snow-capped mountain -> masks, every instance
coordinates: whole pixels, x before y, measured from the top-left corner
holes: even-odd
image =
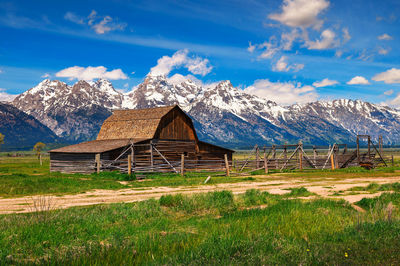
[[[109,81],[102,79],[95,82],[80,81],[71,86],[59,81],[46,80],[17,97],[13,102],[15,106],[36,118],[51,129],[59,136],[74,141],[78,141],[95,138],[104,119],[108,117],[114,109],[133,109],[178,104],[192,117],[200,139],[232,147],[248,147],[256,144],[294,142],[301,140],[305,143],[323,144],[344,142],[353,144],[356,134],[370,134],[376,139],[382,134],[386,143],[400,143],[400,112],[394,109],[360,101],[340,100],[325,102],[319,101],[306,104],[282,107],[271,101],[247,93],[235,87],[228,81],[222,81],[215,86],[203,87],[189,80],[177,82],[163,76],[149,76],[129,94],[123,94],[115,90]]]

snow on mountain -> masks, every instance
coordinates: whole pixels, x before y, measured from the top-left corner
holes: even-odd
[[[232,86],[231,81],[222,81],[213,86],[204,87],[188,79],[170,79],[164,76],[149,76],[130,93],[123,94],[115,90],[113,86],[108,80],[100,79],[95,82],[79,81],[72,86],[60,81],[44,80],[35,87],[18,96],[13,102],[14,106],[33,116],[51,129],[59,136],[75,142],[95,138],[104,119],[108,117],[114,109],[133,109],[178,104],[192,117],[200,139],[233,147],[248,147],[255,144],[293,142],[301,140],[305,143],[326,144],[336,142],[353,142],[356,134],[371,134],[375,139],[382,134],[387,143],[400,143],[400,112],[394,109],[365,102],[343,99],[331,101],[320,101],[283,107],[271,101],[252,95]]]

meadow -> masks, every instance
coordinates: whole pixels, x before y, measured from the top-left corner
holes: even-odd
[[[334,264],[392,265],[400,263],[400,187],[400,183],[377,184],[373,183],[367,186],[350,188],[347,192],[382,193],[380,196],[362,199],[352,204],[340,199],[328,199],[319,197],[302,187],[290,188],[287,194],[277,195],[252,189],[242,194],[234,194],[230,191],[221,190],[206,193],[165,195],[160,198],[131,203],[119,203],[56,209],[51,204],[51,195],[78,193],[95,189],[118,189],[130,187],[183,186],[201,186],[208,173],[188,173],[184,178],[177,175],[149,175],[147,181],[132,181],[132,177],[116,173],[108,173],[88,175],[49,173],[47,158],[41,167],[33,156],[11,158],[0,157],[0,197],[12,197],[40,195],[46,204],[28,213],[0,215],[0,264],[91,265],[139,264],[154,265],[165,264],[170,265],[283,264],[287,265]],[[233,177],[215,176],[210,180],[216,184],[225,183],[256,182],[262,179],[294,179],[303,178],[313,181],[326,178],[339,180],[345,178],[395,176],[399,170],[397,166],[369,171],[360,168],[354,168],[332,171],[327,171],[271,173],[267,176],[257,172],[249,177]]]
[[[180,195],[168,195],[160,198],[136,203],[123,203],[21,214],[3,215],[0,219],[0,259],[1,263],[32,264],[113,265],[118,264],[148,264],[152,265],[167,264],[209,264],[213,265],[230,264],[283,264],[287,265],[312,264],[397,264],[400,260],[400,223],[398,209],[400,201],[400,193],[392,193],[389,200],[385,194],[367,203],[361,201],[356,204],[365,207],[366,212],[359,212],[343,200],[316,199],[312,200],[296,199],[296,197],[307,195],[307,191],[303,189],[285,196],[273,195],[255,190],[249,190],[245,194],[235,195],[228,191],[212,192],[188,196]]]

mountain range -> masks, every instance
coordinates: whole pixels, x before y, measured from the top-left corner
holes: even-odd
[[[375,141],[381,134],[385,144],[400,144],[400,110],[357,100],[340,99],[331,101],[319,101],[303,104],[296,104],[288,106],[281,106],[272,101],[249,94],[240,89],[233,87],[229,81],[223,81],[213,86],[203,86],[187,79],[177,82],[163,76],[149,76],[130,93],[122,93],[116,90],[108,80],[100,79],[95,82],[79,81],[72,86],[60,81],[47,79],[15,98],[11,103],[15,107],[38,120],[52,131],[58,138],[71,143],[75,143],[95,138],[104,120],[116,109],[127,109],[144,108],[177,104],[192,117],[199,137],[202,140],[232,148],[249,148],[255,144],[292,143],[302,142],[319,145],[326,145],[334,143],[354,143],[356,134],[370,134]]]

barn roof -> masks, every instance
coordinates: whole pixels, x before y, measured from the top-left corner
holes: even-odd
[[[98,135],[97,140],[131,138],[136,138],[149,139],[153,138],[162,117],[175,108],[180,108],[176,105],[174,106],[141,109],[127,110],[115,110],[111,116],[105,120]]]
[[[116,139],[114,140],[97,140],[89,141],[78,144],[68,146],[52,150],[49,152],[64,153],[100,153],[116,149],[130,145],[132,143],[138,143],[147,139]]]

